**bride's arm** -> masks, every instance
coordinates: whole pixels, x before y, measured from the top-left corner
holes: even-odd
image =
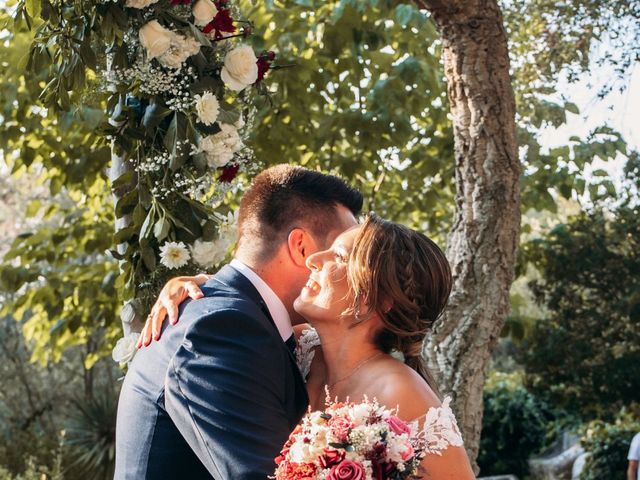
[[[475,480],[476,478],[472,471],[466,451],[463,446],[450,446],[442,451],[442,455],[432,454],[427,455],[421,464],[421,474],[420,478],[423,480]]]
[[[212,277],[212,275],[204,274],[200,274],[192,277],[186,276],[172,278],[165,284],[160,293],[147,318],[144,326],[137,343],[137,348],[144,346],[148,346],[152,340],[159,340],[163,322],[168,315],[171,326],[178,322],[178,308],[181,303],[188,298],[197,299],[202,298],[203,295],[200,286]]]
[[[389,406],[399,406],[398,415],[402,420],[411,421],[418,419],[420,429],[427,428],[433,433],[435,427],[442,426],[432,415],[430,424],[426,425],[426,421],[429,417],[428,413],[434,409],[441,409],[440,413],[447,416],[455,426],[455,431],[445,428],[438,430],[438,437],[448,437],[452,442],[444,442],[445,446],[436,452],[428,453],[421,463],[420,478],[424,480],[476,480],[455,423],[455,418],[448,408],[444,409],[439,400],[432,390],[420,381],[414,383],[411,379],[399,375],[397,379],[388,379],[378,398],[381,404]]]

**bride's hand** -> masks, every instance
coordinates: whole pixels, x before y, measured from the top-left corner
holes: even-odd
[[[178,308],[181,303],[188,298],[197,299],[204,297],[200,286],[213,277],[204,273],[193,277],[186,276],[171,278],[162,289],[146,320],[145,324],[136,345],[138,349],[149,345],[152,340],[159,340],[162,326],[167,314],[171,325],[175,325],[178,320]]]

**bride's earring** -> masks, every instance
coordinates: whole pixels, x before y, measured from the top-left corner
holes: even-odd
[[[355,307],[354,316],[357,323],[360,323],[366,320],[370,317],[372,311],[368,311],[365,315],[362,314],[360,310],[361,304],[361,298],[359,292],[356,296],[355,301]]]

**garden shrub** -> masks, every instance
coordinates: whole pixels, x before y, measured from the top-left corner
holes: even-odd
[[[529,473],[527,460],[545,447],[550,424],[554,419],[554,414],[547,404],[526,390],[519,374],[494,373],[486,384],[484,392],[484,412],[482,433],[478,461],[482,476],[506,474],[512,474],[521,478]]]
[[[581,442],[584,448],[589,454],[583,471],[579,480],[595,480],[623,478],[627,467],[627,456],[632,438],[636,433],[640,432],[640,423],[629,414],[620,416],[614,423],[606,423],[599,420],[591,422],[587,427]]]

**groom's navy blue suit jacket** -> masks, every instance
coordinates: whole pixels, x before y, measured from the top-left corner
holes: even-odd
[[[164,329],[161,340],[137,352],[125,378],[119,400],[116,436],[116,479],[172,479],[263,480],[275,470],[274,459],[306,409],[308,402],[305,387],[293,355],[281,338],[264,302],[249,280],[231,266],[227,266],[202,287],[204,298],[183,304],[178,324]]]

